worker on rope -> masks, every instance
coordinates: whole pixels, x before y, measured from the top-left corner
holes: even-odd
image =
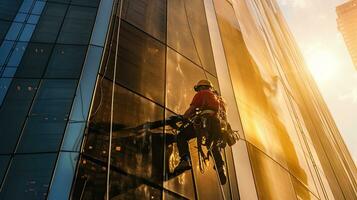
[[[218,172],[221,184],[224,185],[226,182],[226,177],[224,165],[225,165],[220,152],[221,147],[217,144],[222,136],[221,134],[222,130],[220,117],[222,118],[220,111],[225,110],[222,99],[215,92],[212,83],[207,80],[201,80],[193,87],[196,93],[189,107],[183,116],[185,119],[189,119],[193,116],[197,114],[197,110],[200,110],[199,122],[192,123],[177,135],[177,144],[179,153],[181,160],[177,167],[175,169],[175,173],[181,173],[192,168],[189,153],[188,141],[194,138],[199,138],[205,135],[206,137],[206,144],[210,147],[209,154],[212,154],[215,164],[215,170]]]

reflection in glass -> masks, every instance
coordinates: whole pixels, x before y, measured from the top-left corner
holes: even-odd
[[[126,0],[123,5],[122,18],[137,27],[165,43],[166,33],[166,0]]]
[[[165,49],[163,45],[151,37],[126,22],[122,21],[121,26],[119,48],[119,64],[117,70],[117,82],[126,87],[145,96],[146,97],[151,99],[162,105],[164,104],[164,93],[165,59]],[[110,63],[108,71],[111,73],[114,63]],[[108,76],[112,78],[112,73]]]
[[[199,65],[204,68],[212,74],[216,75],[215,67],[214,63],[213,56],[207,24],[207,21],[205,17],[205,12],[204,5],[202,0],[169,0],[168,3],[167,43],[169,46],[195,63]]]
[[[16,155],[13,160],[10,168],[5,180],[2,190],[0,194],[0,199],[46,199],[47,193],[49,187],[50,181],[56,158],[56,154],[36,154],[32,155],[31,154],[27,155]]]
[[[0,153],[12,153],[17,141],[19,135],[21,131],[23,123],[24,123],[29,109],[33,98],[36,92],[38,86],[39,80],[33,79],[14,79],[11,84],[7,91],[7,94],[2,105],[0,109],[0,139]]]
[[[188,107],[195,93],[193,88],[197,81],[206,78],[203,70],[179,54],[167,47],[167,66],[166,89],[167,87],[166,95],[167,107],[171,110],[182,115]]]

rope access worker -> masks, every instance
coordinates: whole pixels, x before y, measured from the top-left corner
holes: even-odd
[[[177,135],[177,144],[179,153],[181,160],[177,167],[175,169],[175,173],[181,173],[187,170],[191,169],[191,164],[189,154],[189,150],[188,141],[199,136],[203,130],[207,134],[209,143],[213,142],[211,149],[212,155],[216,164],[216,169],[219,175],[220,180],[223,186],[226,182],[226,177],[225,173],[224,162],[221,155],[219,147],[215,143],[220,136],[221,128],[220,124],[220,120],[218,114],[220,103],[219,99],[214,92],[213,86],[211,82],[207,80],[201,80],[193,87],[196,93],[189,107],[183,116],[186,120],[196,114],[197,109],[199,109],[205,121],[204,125],[200,127],[196,127],[195,125],[191,124]]]

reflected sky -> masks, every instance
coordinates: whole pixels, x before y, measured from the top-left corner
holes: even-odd
[[[295,37],[310,70],[336,122],[338,127],[348,146],[356,163],[357,163],[357,145],[357,136],[356,132],[357,128],[357,72],[353,65],[342,36],[337,28],[336,15],[335,7],[348,1],[346,0],[277,0],[282,10],[292,32]]]

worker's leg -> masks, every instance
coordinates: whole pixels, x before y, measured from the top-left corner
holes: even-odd
[[[210,141],[213,143],[211,151],[212,155],[214,158],[216,166],[216,169],[219,175],[221,184],[224,185],[226,182],[227,181],[225,173],[224,165],[224,161],[221,154],[220,149],[217,144],[217,141],[221,139],[221,135],[220,131],[221,131],[219,118],[214,117],[210,117],[208,121],[208,128],[210,136]]]
[[[185,158],[185,159],[189,158],[189,147],[188,142],[191,138],[192,139],[196,137],[195,129],[194,131],[193,125],[189,125],[187,128],[180,132],[177,136],[177,145],[180,157],[181,157],[181,159]]]

